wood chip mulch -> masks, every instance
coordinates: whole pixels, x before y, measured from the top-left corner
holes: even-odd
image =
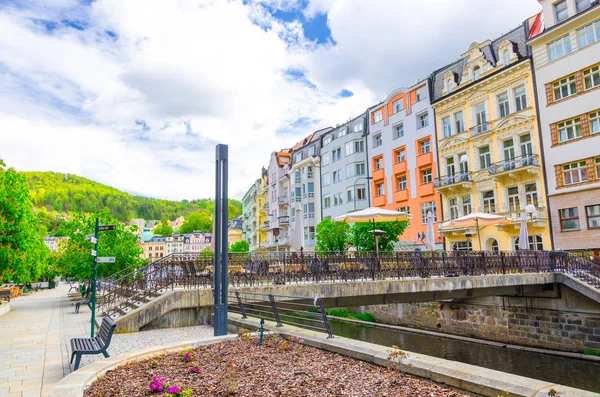
[[[291,350],[289,344],[278,337],[267,338],[263,347],[256,346],[256,340],[241,340],[203,346],[193,350],[192,362],[185,361],[181,352],[121,366],[95,381],[85,393],[85,397],[133,396],[168,396],[167,391],[157,392],[150,389],[152,377],[165,377],[165,383],[179,386],[181,390],[192,389],[180,396],[352,396],[437,397],[441,396],[458,397],[469,395],[393,370],[296,343]],[[203,368],[199,373],[193,373],[188,370],[195,362]],[[156,368],[151,368],[154,361]]]

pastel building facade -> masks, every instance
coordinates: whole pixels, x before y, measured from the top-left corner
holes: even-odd
[[[68,240],[68,237],[55,237],[47,236],[45,237],[44,238],[44,242],[47,246],[51,252],[56,252],[60,249],[60,242]]]
[[[167,255],[178,253],[184,253],[184,244],[185,234],[174,234],[172,235],[166,236],[166,251]]]
[[[436,115],[437,135],[440,176],[435,182],[436,189],[442,196],[444,210],[438,230],[444,236],[447,250],[516,250],[523,217],[528,218],[529,249],[552,249],[551,244],[543,169],[536,108],[533,74],[527,40],[528,25],[525,24],[496,39],[472,44],[459,60],[433,73],[432,78],[433,105]],[[488,226],[481,228],[455,228],[442,223],[476,212],[495,214],[510,217],[510,224]],[[535,207],[535,212],[530,215],[524,210],[529,203]]]
[[[268,180],[264,206],[265,210],[265,216],[260,225],[261,228],[266,234],[265,248],[272,251],[289,249],[290,223],[290,211],[291,205],[290,201],[291,193],[291,188],[289,172],[292,160],[292,155],[289,149],[285,149],[278,152],[272,152],[268,169]]]
[[[544,26],[536,26],[528,43],[532,48],[538,95],[542,137],[554,247],[563,250],[593,249],[598,254],[600,250],[600,5],[599,1],[564,0],[558,1],[542,0]]]
[[[242,204],[243,230],[242,236],[249,244],[251,250],[255,250],[258,246],[257,225],[257,214],[255,198],[257,190],[259,189],[261,180],[257,179],[250,187],[244,195],[242,199]],[[262,172],[265,172],[264,167]]]
[[[322,135],[321,142],[321,156],[320,167],[317,171],[321,174],[322,196],[322,217],[331,219],[344,214],[370,207],[370,194],[369,189],[366,135],[367,129],[365,115],[361,115],[335,128],[330,132]]]
[[[142,244],[143,253],[142,254],[145,259],[156,260],[161,258],[167,255],[166,242],[167,237],[159,236],[153,236],[150,240],[146,241]]]
[[[407,212],[413,215],[410,224],[400,239],[403,243],[422,248],[427,240],[423,237],[427,230],[426,217],[430,210],[434,216],[434,222],[441,218],[440,197],[434,188],[433,182],[438,176],[435,136],[434,113],[430,103],[428,81],[424,80],[409,88],[401,88],[390,93],[386,100],[368,110],[369,135],[367,139],[370,175],[373,179],[371,185],[372,206]],[[435,240],[441,249],[442,241],[437,233]]]

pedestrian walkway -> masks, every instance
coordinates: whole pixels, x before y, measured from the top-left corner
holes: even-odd
[[[0,318],[0,396],[22,397],[37,396],[47,396],[58,381],[71,372],[70,362],[70,339],[74,337],[90,337],[90,311],[86,306],[82,306],[79,314],[75,314],[74,305],[67,296],[69,285],[63,284],[52,290],[43,290],[11,300],[11,311]],[[213,328],[208,326],[145,331],[132,334],[115,334],[108,351],[112,355],[178,341],[202,339],[213,336]],[[81,366],[103,358],[101,355],[83,356]]]

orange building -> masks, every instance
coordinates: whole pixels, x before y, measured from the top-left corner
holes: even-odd
[[[428,85],[427,81],[422,81],[409,88],[401,88],[392,92],[385,101],[369,109],[369,128],[368,147],[372,180],[372,205],[389,209],[410,212],[413,216],[410,225],[400,239],[405,247],[424,248],[426,239],[425,235],[427,231],[426,218],[428,211],[432,211],[435,221],[441,220],[440,195],[435,191],[433,182],[438,175],[436,154],[434,113],[430,103]],[[441,250],[443,247],[443,240],[437,233],[437,226],[435,240]]]

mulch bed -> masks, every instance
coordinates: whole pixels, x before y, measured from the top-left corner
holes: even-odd
[[[192,361],[186,361],[181,352],[125,365],[111,371],[93,383],[85,393],[85,397],[132,396],[167,396],[166,388],[162,393],[149,389],[153,377],[165,377],[165,383],[179,386],[181,390],[190,389],[187,395],[196,396],[391,396],[461,397],[470,395],[446,388],[434,383],[416,378],[395,370],[382,367],[296,343],[290,347],[291,343],[277,336],[266,338],[264,346],[258,347],[255,340],[245,339],[204,346],[192,350]],[[199,373],[190,373],[190,368],[195,362],[203,368]],[[152,368],[154,361],[156,368]]]

